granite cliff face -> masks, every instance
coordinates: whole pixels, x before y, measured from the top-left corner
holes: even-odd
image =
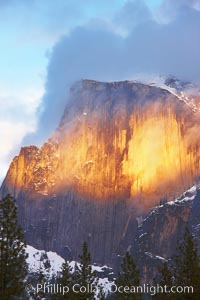
[[[14,158],[1,188],[1,196],[9,192],[17,199],[19,207],[19,219],[25,230],[28,243],[39,249],[52,250],[66,257],[72,256],[76,260],[83,240],[87,241],[96,262],[101,263],[112,263],[117,254],[123,254],[132,241],[137,231],[138,223],[138,217],[144,215],[164,197],[171,201],[190,187],[199,175],[200,143],[199,114],[177,96],[167,90],[156,87],[135,82],[122,82],[104,83],[88,80],[84,80],[72,86],[70,98],[68,102],[59,127],[48,141],[40,148],[33,146],[22,148],[19,155]]]
[[[132,247],[134,254],[137,258],[138,263],[140,268],[142,277],[144,282],[151,282],[155,276],[159,267],[161,266],[163,262],[173,257],[176,253],[178,243],[181,239],[184,233],[186,226],[190,226],[189,227],[197,243],[200,256],[200,220],[199,211],[200,195],[200,189],[194,186],[187,191],[179,198],[174,201],[169,202],[156,207],[143,219],[138,227],[138,230]]]

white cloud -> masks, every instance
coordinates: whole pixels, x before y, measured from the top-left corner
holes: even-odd
[[[15,91],[9,92],[0,88],[0,139],[1,143],[0,160],[1,171],[0,176],[0,182],[4,177],[6,172],[9,166],[10,161],[13,156],[13,154],[17,154],[19,148],[24,138],[27,134],[32,133],[36,130],[37,126],[37,110],[40,104],[43,90],[33,90],[28,89],[23,91]]]
[[[23,138],[27,133],[27,132],[31,132],[34,130],[34,126],[31,126],[31,124],[26,124],[22,122],[14,123],[7,121],[0,121],[0,140],[2,141],[1,146],[1,154],[0,158],[5,158],[13,149],[15,147],[20,143],[21,143]]]

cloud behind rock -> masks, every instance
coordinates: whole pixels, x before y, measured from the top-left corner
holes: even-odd
[[[140,73],[152,73],[164,75],[174,75],[180,78],[198,82],[200,78],[200,12],[190,7],[181,11],[172,21],[165,24],[161,24],[150,18],[148,13],[145,19],[131,30],[126,37],[120,35],[112,32],[102,27],[102,29],[86,26],[82,26],[72,31],[70,35],[64,36],[53,48],[50,56],[46,86],[46,93],[44,97],[44,106],[45,112],[42,117],[40,124],[40,131],[46,138],[58,124],[67,100],[69,87],[72,82],[85,78],[105,81],[108,80],[117,80],[134,79],[135,74]]]

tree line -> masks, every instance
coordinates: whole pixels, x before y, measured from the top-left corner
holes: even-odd
[[[33,300],[48,299],[53,300],[64,299],[73,300],[112,299],[121,300],[125,299],[136,300],[147,299],[140,293],[122,293],[118,291],[114,293],[105,293],[104,287],[98,284],[98,278],[92,268],[91,255],[89,252],[87,243],[85,241],[82,246],[82,252],[79,257],[80,263],[75,264],[74,271],[67,260],[63,263],[62,268],[58,275],[48,279],[41,268],[34,279],[36,284],[44,285],[47,280],[59,287],[67,286],[69,288],[68,292],[64,294],[60,293],[48,295],[42,289],[36,293],[33,287],[33,279],[28,278],[28,270],[26,248],[26,244],[22,229],[17,221],[17,209],[16,202],[10,194],[0,200],[0,300],[12,300],[29,299]],[[153,295],[152,298],[156,300],[164,299],[175,300],[200,300],[200,266],[196,243],[188,228],[186,228],[184,235],[179,242],[176,255],[169,260],[166,260],[158,271],[157,275],[153,280],[152,285],[168,286],[168,289],[175,286],[192,286],[195,292],[188,294],[170,293],[167,291]],[[114,282],[116,286],[124,288],[133,286],[138,287],[142,284],[140,280],[140,274],[136,261],[129,252],[126,252],[122,261],[120,271],[116,274]],[[83,289],[84,293],[74,293],[73,288],[74,285]],[[87,287],[98,286],[98,292]]]

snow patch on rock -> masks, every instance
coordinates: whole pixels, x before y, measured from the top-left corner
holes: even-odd
[[[63,264],[65,260],[55,252],[49,251],[47,252],[43,250],[39,250],[29,245],[27,245],[26,250],[27,255],[28,253],[27,261],[30,273],[39,273],[40,271],[49,278],[51,278],[56,275],[60,273]],[[112,269],[105,265],[104,266],[92,265],[92,270],[96,272],[98,279],[98,284],[99,288],[101,286],[104,291],[106,295],[111,291],[111,287],[113,283],[113,280],[111,280],[107,277],[103,277],[103,273],[107,270],[109,275],[113,274]],[[72,269],[72,272],[74,272],[76,266],[80,267],[80,263],[75,261],[71,261],[69,264]],[[96,294],[96,299],[98,299],[97,296]],[[100,279],[99,277],[98,275],[100,275]]]

